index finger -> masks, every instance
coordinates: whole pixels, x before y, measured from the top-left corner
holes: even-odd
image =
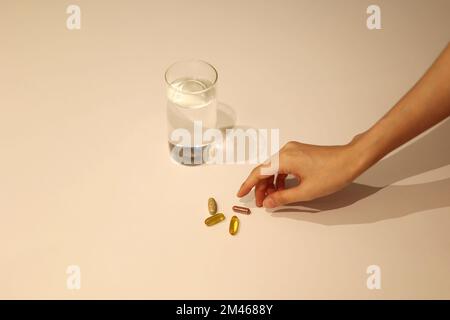
[[[238,197],[242,197],[249,193],[256,184],[260,181],[272,175],[262,175],[261,173],[261,169],[262,165],[259,165],[253,169],[247,178],[243,183],[240,188],[237,194]]]

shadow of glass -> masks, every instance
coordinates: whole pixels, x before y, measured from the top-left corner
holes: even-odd
[[[450,161],[450,149],[447,141],[450,136],[450,119],[446,121],[389,157],[382,160],[353,183],[337,193],[311,201],[295,203],[281,208],[270,211],[274,217],[281,217],[312,222],[325,225],[339,225],[371,223],[391,219],[426,210],[450,206],[450,178],[426,183],[402,186],[392,185],[391,184],[409,177],[448,165]],[[311,214],[306,214],[312,210],[316,210]]]
[[[232,154],[231,158],[238,163],[258,164],[258,159],[259,145],[263,145],[267,144],[267,141],[258,141],[265,138],[262,136],[255,137],[250,140],[249,137],[245,137],[244,143],[242,144],[243,148],[242,153],[239,155],[243,158],[238,158],[237,153],[239,149],[240,152],[239,143],[243,141],[234,136],[227,136],[227,130],[231,129],[235,132],[241,131],[244,135],[248,130],[256,134],[258,129],[247,125],[236,125],[237,119],[235,110],[230,106],[222,102],[218,102],[217,109],[217,128],[220,129],[224,138],[221,145],[215,145],[215,151],[220,150],[225,155]],[[252,140],[256,145],[252,145]]]
[[[236,113],[234,109],[230,106],[222,102],[218,102],[217,107],[217,128],[223,130],[229,129],[235,127],[237,119]]]

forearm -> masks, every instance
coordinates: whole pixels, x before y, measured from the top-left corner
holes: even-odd
[[[373,126],[367,131],[355,138],[350,145],[355,155],[356,162],[355,171],[356,176],[363,172],[387,154],[418,135],[424,131],[438,123],[450,115],[450,44],[446,48],[426,73],[406,95],[383,117]]]

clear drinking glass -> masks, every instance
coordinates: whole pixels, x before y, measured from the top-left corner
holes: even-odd
[[[206,62],[198,60],[189,60],[175,63],[168,68],[165,74],[165,79],[167,87],[167,119],[169,148],[172,159],[179,163],[189,165],[201,164],[206,162],[205,155],[207,155],[210,144],[203,143],[202,139],[204,131],[210,128],[215,128],[217,120],[217,108],[216,87],[218,76],[216,69],[210,64]]]

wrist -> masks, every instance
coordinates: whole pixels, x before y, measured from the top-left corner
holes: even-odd
[[[378,149],[378,145],[376,140],[373,135],[373,134],[370,130],[357,135],[347,144],[348,153],[349,153],[352,170],[353,179],[360,175],[378,161],[380,157]]]

